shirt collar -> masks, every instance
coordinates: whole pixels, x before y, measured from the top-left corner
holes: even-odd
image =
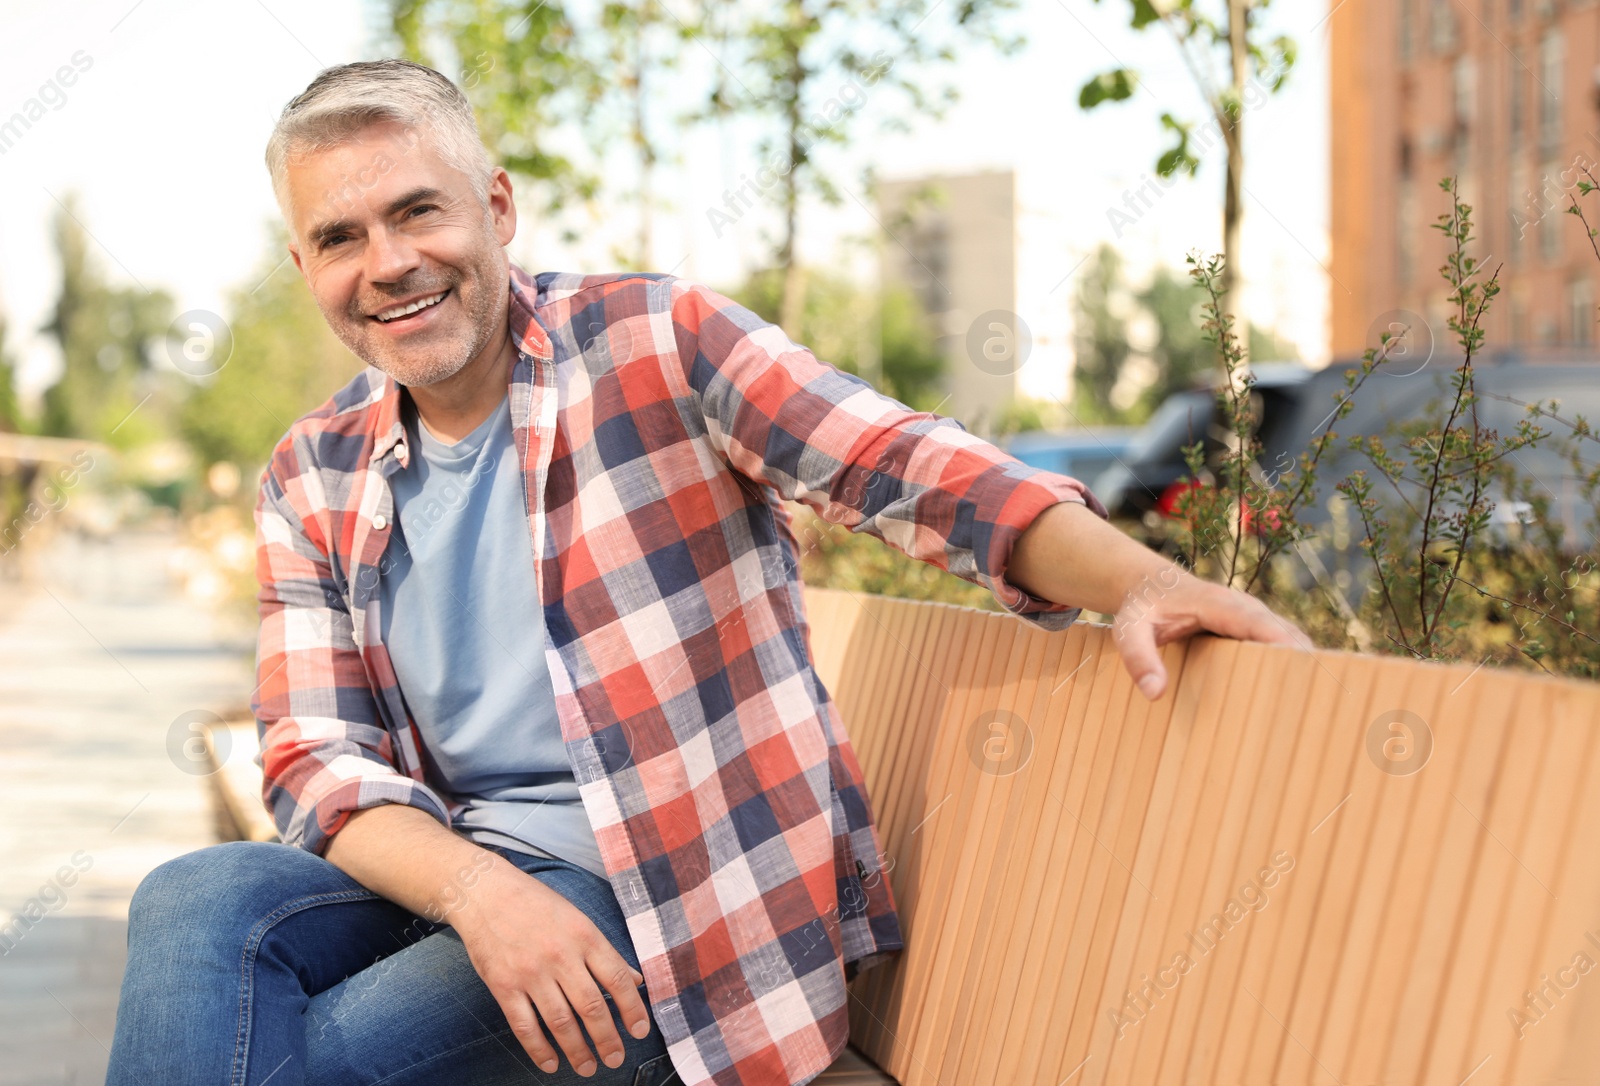
[[[512,263],[508,283],[509,294],[508,321],[510,335],[519,355],[547,361],[552,355],[550,338],[536,316],[537,284],[533,277]],[[405,432],[401,409],[401,386],[389,374],[383,374],[383,388],[372,427],[374,444],[368,463],[377,464],[405,438]],[[398,458],[403,468],[409,463],[409,450]]]

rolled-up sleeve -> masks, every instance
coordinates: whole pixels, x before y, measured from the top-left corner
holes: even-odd
[[[815,509],[823,518],[872,535],[909,555],[988,588],[1004,608],[1048,628],[1062,628],[1078,618],[1079,609],[1036,597],[1005,577],[1016,541],[1044,509],[1063,501],[1080,502],[1104,518],[1107,510],[1082,481],[1025,465],[949,418],[912,410],[790,340],[780,328],[718,293],[682,280],[674,282],[673,317],[679,357],[700,403],[711,440],[733,469]]]
[[[259,625],[256,663],[258,684],[250,700],[262,746],[257,759],[264,773],[263,799],[284,842],[321,855],[353,811],[390,802],[424,809],[448,826],[450,821],[444,801],[427,785],[400,772],[394,762],[392,740],[381,719],[353,633],[350,615],[331,572],[326,549],[312,539],[283,482],[293,455],[285,452],[287,441],[264,476],[255,511]]]

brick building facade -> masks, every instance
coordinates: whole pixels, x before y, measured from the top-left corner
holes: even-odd
[[[1600,178],[1600,0],[1330,0],[1331,138],[1331,350],[1335,357],[1356,355],[1408,312],[1423,316],[1443,349],[1455,350],[1446,322],[1448,289],[1438,273],[1447,245],[1434,223],[1449,210],[1449,197],[1437,184],[1453,174],[1475,215],[1475,255],[1486,260],[1485,277],[1499,267],[1502,290],[1486,321],[1488,351],[1543,356],[1600,355],[1596,305],[1600,258],[1567,208],[1586,167]],[[1600,193],[1580,202],[1592,225],[1600,229]]]

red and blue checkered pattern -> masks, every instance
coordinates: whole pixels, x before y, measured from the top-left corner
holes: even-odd
[[[847,1044],[846,979],[904,946],[861,771],[837,710],[814,670],[785,498],[991,589],[1008,610],[1055,629],[1072,622],[1078,611],[1027,595],[1003,577],[1015,539],[1045,507],[1066,500],[1105,510],[1079,481],[1026,467],[949,419],[913,411],[823,361],[745,308],[700,285],[662,275],[529,274],[511,269],[509,319],[517,355],[507,374],[547,647],[563,736],[611,883],[623,908],[673,1064],[687,1086],[766,1086],[810,1082]],[[431,785],[428,758],[380,639],[378,582],[395,510],[386,477],[408,464],[397,383],[371,366],[282,438],[263,477],[256,511],[260,625],[255,713],[262,736],[265,801],[285,842],[320,854],[353,811],[385,803],[412,804],[447,823],[458,805]]]

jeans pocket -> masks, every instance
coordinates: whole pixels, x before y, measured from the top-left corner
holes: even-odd
[[[633,1081],[633,1086],[671,1086],[675,1084],[681,1085],[682,1081],[677,1075],[670,1061],[669,1054],[665,1053],[640,1065]]]

